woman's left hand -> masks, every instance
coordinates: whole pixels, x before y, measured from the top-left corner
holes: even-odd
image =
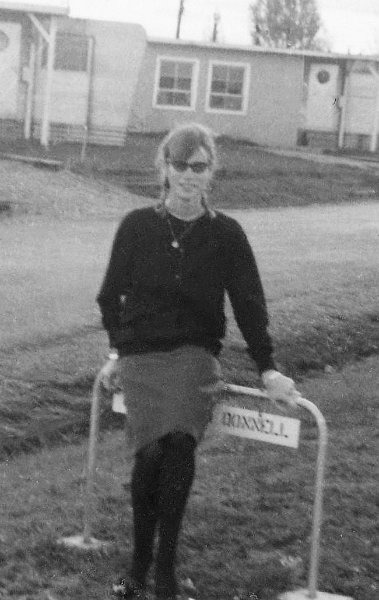
[[[117,359],[112,358],[107,361],[102,368],[99,375],[101,383],[104,389],[109,392],[114,392],[118,389],[119,385],[119,364]]]
[[[294,408],[296,407],[296,401],[301,395],[296,389],[294,381],[290,378],[283,375],[279,372],[275,370],[269,370],[262,373],[262,380],[267,392],[269,399],[274,402],[285,402],[289,407]]]

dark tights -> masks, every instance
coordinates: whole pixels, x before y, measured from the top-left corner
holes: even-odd
[[[132,477],[132,498],[134,522],[134,550],[131,576],[138,582],[144,586],[147,573],[153,557],[153,547],[155,532],[158,528],[158,542],[155,579],[157,597],[166,598],[175,596],[177,589],[174,567],[177,544],[182,520],[195,471],[195,454],[196,442],[191,435],[178,432],[169,434],[137,452]]]

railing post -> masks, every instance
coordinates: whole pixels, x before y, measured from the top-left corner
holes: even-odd
[[[304,398],[300,397],[296,399],[296,404],[310,412],[317,422],[319,436],[318,451],[316,467],[315,490],[312,521],[312,534],[308,582],[308,590],[299,590],[292,592],[286,592],[280,596],[280,600],[305,600],[309,599],[328,600],[353,600],[344,596],[320,592],[317,589],[319,569],[320,544],[323,502],[324,475],[325,469],[327,441],[327,429],[325,420],[319,409],[311,402]],[[268,398],[267,393],[263,390],[230,384],[225,384],[225,390],[233,394],[245,395],[252,397]]]
[[[318,426],[319,438],[318,451],[316,469],[315,494],[313,510],[312,540],[308,584],[309,596],[312,600],[317,597],[317,587],[319,568],[320,542],[323,504],[323,499],[324,477],[327,442],[327,430],[325,420],[322,414],[316,406],[311,402],[303,398],[299,398],[297,404],[310,412],[315,418]]]
[[[96,460],[99,425],[99,420],[101,393],[101,380],[99,371],[94,383],[92,393],[89,440],[85,491],[83,501],[83,534],[60,538],[57,542],[68,547],[73,547],[84,550],[100,550],[109,545],[109,542],[99,540],[93,537],[91,523],[94,512],[94,482],[96,466]]]

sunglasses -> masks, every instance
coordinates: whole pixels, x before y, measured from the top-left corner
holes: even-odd
[[[169,161],[169,162],[177,172],[182,172],[186,171],[188,167],[193,171],[191,172],[197,173],[197,174],[205,172],[206,169],[209,168],[209,164],[206,162],[196,162],[190,163],[183,161]]]

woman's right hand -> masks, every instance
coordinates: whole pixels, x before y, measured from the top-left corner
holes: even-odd
[[[118,359],[110,358],[105,364],[102,368],[100,372],[100,381],[104,389],[109,392],[115,392],[119,387],[119,363]]]

